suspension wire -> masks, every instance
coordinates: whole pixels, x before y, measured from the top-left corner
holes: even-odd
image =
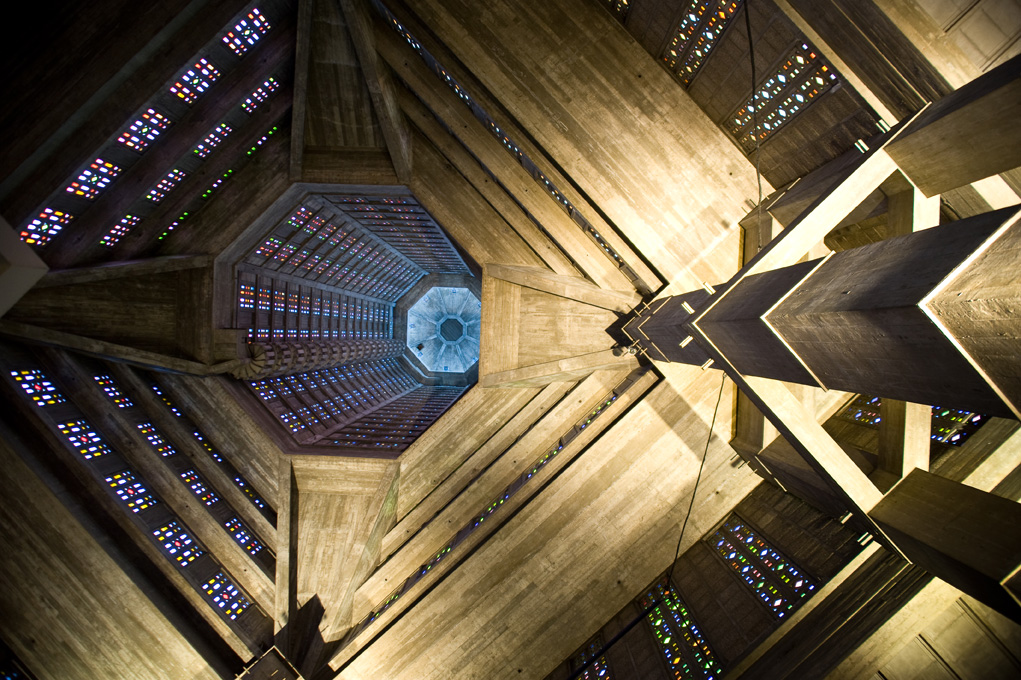
[[[688,508],[682,524],[674,557],[666,576],[668,589],[670,586],[673,572],[680,555],[680,550],[683,540],[684,532],[691,515],[695,498],[706,460],[727,376],[725,371],[722,376],[721,383],[709,430],[705,447],[691,495]],[[583,674],[589,666],[605,655],[607,651],[655,608],[661,604],[663,600],[655,600],[607,642],[571,675],[568,680],[575,680]]]

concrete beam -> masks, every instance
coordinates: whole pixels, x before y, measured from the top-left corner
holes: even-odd
[[[1021,566],[1021,536],[1016,529],[1021,523],[1021,505],[1010,500],[922,470],[914,470],[885,496],[868,514],[910,559],[928,571],[1016,621],[1021,622],[1021,600],[1016,576]]]

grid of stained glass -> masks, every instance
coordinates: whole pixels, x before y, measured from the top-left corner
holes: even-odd
[[[205,136],[193,149],[193,153],[202,158],[207,157],[215,147],[219,145],[232,131],[231,126],[226,123],[220,123],[216,128]]]
[[[246,113],[251,114],[268,98],[270,94],[279,88],[279,83],[275,78],[270,77],[261,85],[257,88],[242,102],[241,107]]]
[[[140,153],[144,151],[171,123],[167,117],[151,108],[149,108],[135,121],[128,126],[130,127],[117,138],[118,142]]]
[[[932,416],[930,438],[935,442],[956,446],[960,446],[976,431],[989,421],[989,416],[969,411],[939,406],[931,406]],[[865,395],[859,395],[843,410],[835,416],[839,419],[857,423],[873,429],[878,429],[882,420],[881,415],[882,398]]]
[[[198,96],[206,91],[220,76],[219,70],[205,58],[201,58],[194,66],[185,71],[174,83],[169,89],[170,93],[175,95],[189,105],[197,100]]]
[[[789,56],[779,66],[776,72],[760,85],[757,91],[733,115],[728,129],[746,153],[755,148],[756,143],[764,140],[777,131],[810,103],[837,83],[837,76],[829,66],[822,61],[817,51],[807,43],[803,42],[792,47]]]
[[[120,408],[127,408],[134,405],[119,389],[112,378],[108,375],[98,375],[93,377],[97,383],[103,390],[106,395]]]
[[[961,446],[965,440],[989,420],[988,416],[964,410],[932,406],[932,418],[931,439],[946,444]]]
[[[614,680],[608,662],[604,654],[597,656],[602,646],[602,639],[596,636],[570,663],[572,669],[583,669],[580,674],[575,673],[575,677],[579,680]]]
[[[21,240],[31,245],[45,245],[75,217],[67,212],[45,207],[41,212],[26,225],[19,235]]]
[[[154,505],[159,502],[147,490],[141,481],[137,479],[131,470],[124,470],[104,478],[106,482],[125,506],[135,514]]]
[[[170,456],[176,453],[172,446],[164,440],[154,426],[149,422],[137,424],[137,427],[153,447],[161,456],[166,457]]]
[[[251,284],[243,284],[239,284],[239,307],[243,309],[253,309],[255,305],[255,286]]]
[[[253,8],[250,12],[235,25],[233,29],[227,32],[222,38],[223,43],[233,51],[237,56],[241,56],[251,48],[271,27],[266,18],[257,8]]]
[[[98,157],[72,181],[66,188],[66,192],[75,196],[91,200],[98,196],[101,191],[107,187],[112,180],[120,174],[121,168]]]
[[[169,191],[173,189],[176,184],[186,177],[186,173],[176,168],[170,171],[146,194],[145,198],[155,203],[158,203],[163,200]]]
[[[265,547],[261,543],[243,524],[238,517],[233,517],[224,523],[226,529],[240,546],[253,556],[259,553]]]
[[[171,521],[152,532],[157,541],[167,555],[183,568],[205,553],[177,521]]]
[[[664,581],[657,584],[640,599],[640,607],[648,610],[647,619],[670,670],[677,680],[712,680],[722,674],[721,666],[707,641],[685,605],[671,586]]]
[[[674,32],[674,36],[662,57],[668,68],[677,75],[685,86],[689,85],[706,60],[736,12],[742,0],[727,1],[713,0],[690,0],[684,10],[680,21]]]
[[[218,496],[206,486],[206,484],[194,469],[190,469],[180,474],[180,477],[198,499],[206,506],[211,506],[220,500]]]
[[[62,434],[66,436],[76,451],[86,460],[110,453],[110,449],[90,425],[85,420],[74,420],[58,424],[58,428]]]
[[[782,618],[797,609],[816,590],[816,584],[796,565],[787,559],[738,517],[732,515],[707,541],[740,578],[777,618]]]
[[[202,589],[220,611],[231,620],[236,620],[252,603],[242,594],[237,586],[221,571],[204,583]]]
[[[112,246],[118,242],[121,238],[129,233],[131,229],[140,222],[141,217],[136,215],[128,214],[123,217],[118,224],[111,228],[107,234],[100,240],[100,245]]]
[[[27,370],[11,370],[11,375],[15,380],[31,398],[36,405],[42,407],[62,403],[66,400],[49,379],[40,371],[40,370],[31,369]]]

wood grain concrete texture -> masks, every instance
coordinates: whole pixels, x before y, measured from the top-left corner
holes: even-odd
[[[729,262],[717,271],[716,263],[700,261],[693,268],[689,265],[727,236],[747,210],[743,201],[756,198],[754,169],[728,139],[642,48],[620,32],[616,22],[596,4],[573,0],[532,3],[498,0],[481,8],[473,2],[415,2],[414,11],[491,92],[499,92],[502,103],[585,194],[599,197],[599,206],[622,233],[669,282],[686,277],[694,284],[726,273]]]
[[[0,541],[4,547],[4,558],[0,564],[0,631],[22,661],[39,677],[78,679],[192,678],[213,680],[222,676],[207,663],[150,598],[106,552],[103,546],[82,526],[71,512],[21,460],[4,440],[0,444],[0,485],[3,501],[0,507]]]
[[[339,625],[341,631],[349,625],[352,581],[363,578],[365,552],[374,544],[377,554],[380,531],[376,530],[376,522],[391,520],[394,502],[391,496],[397,484],[398,464],[390,460],[326,456],[290,456],[297,494],[289,500],[297,511],[296,543],[291,547],[293,563],[296,567],[296,603],[299,608],[316,596],[324,610],[320,630],[329,637]]]
[[[716,375],[698,375],[683,396],[667,385],[658,385],[534,500],[501,529],[501,541],[485,543],[457,569],[457,578],[446,579],[341,672],[340,678],[482,678],[510,676],[543,677],[563,658],[566,650],[575,649],[671,562],[678,527],[686,507],[720,384]],[[734,468],[728,463],[733,454],[722,439],[714,439],[690,526],[689,545],[714,524],[759,481],[745,468]],[[729,410],[725,408],[717,422],[718,431],[729,430]]]
[[[419,566],[425,563],[474,517],[497,497],[541,456],[556,445],[559,438],[575,423],[596,407],[624,376],[620,371],[600,371],[583,380],[556,405],[548,409],[537,422],[494,460],[462,492],[451,498],[429,522],[388,559],[386,563],[359,588],[355,605],[357,619],[384,600],[392,589]]]
[[[533,401],[541,391],[535,388],[523,389],[489,390],[474,386],[401,455],[401,491],[398,503],[398,517],[404,519],[412,512],[418,512],[423,501],[478,454],[489,463],[487,451],[512,441],[551,405],[550,397]],[[556,398],[569,388],[569,384],[559,389],[543,390]],[[418,522],[426,522],[431,515],[426,513]],[[518,419],[519,425],[510,427]]]
[[[340,2],[312,2],[308,80],[306,93],[304,143],[307,150],[318,148],[383,148],[385,143],[353,42],[348,19],[342,12]]]
[[[616,343],[606,330],[619,319],[616,313],[596,306],[502,280],[485,277],[483,281],[483,312],[480,359],[480,377],[558,360],[589,354],[610,348]]]

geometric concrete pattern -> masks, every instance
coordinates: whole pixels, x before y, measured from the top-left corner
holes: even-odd
[[[481,313],[481,302],[468,288],[434,287],[414,304],[408,312],[407,346],[431,372],[464,373],[478,361]]]

